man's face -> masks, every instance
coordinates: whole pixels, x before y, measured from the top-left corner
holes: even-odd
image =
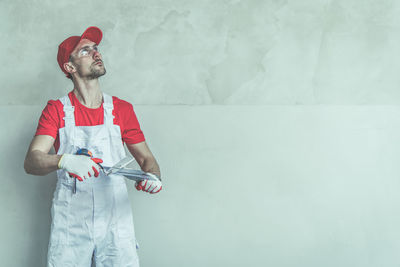
[[[74,50],[71,54],[70,58],[70,62],[76,67],[77,74],[82,78],[90,80],[95,79],[105,74],[106,70],[103,63],[101,54],[98,51],[96,43],[93,42],[87,39],[82,39]]]

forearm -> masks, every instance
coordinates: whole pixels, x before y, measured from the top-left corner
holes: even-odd
[[[41,176],[46,175],[58,169],[58,163],[62,155],[49,154],[41,151],[39,150],[34,150],[30,152],[29,152],[26,158],[25,157],[24,167],[25,171],[30,174],[35,175],[39,175]]]
[[[161,179],[161,175],[159,166],[157,162],[154,157],[149,157],[140,162],[138,162],[142,170],[142,171],[147,172],[153,173]]]

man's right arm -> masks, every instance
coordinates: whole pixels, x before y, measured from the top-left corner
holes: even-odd
[[[48,154],[55,141],[54,137],[47,135],[36,135],[33,139],[29,147],[24,163],[24,168],[27,174],[44,176],[58,169],[58,164],[60,160],[62,155]]]

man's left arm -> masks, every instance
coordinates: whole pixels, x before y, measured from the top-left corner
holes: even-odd
[[[161,175],[159,166],[156,160],[145,141],[142,142],[134,144],[126,144],[128,149],[132,155],[136,160],[140,166],[142,170],[142,171],[147,172],[154,174],[160,178],[161,181]]]

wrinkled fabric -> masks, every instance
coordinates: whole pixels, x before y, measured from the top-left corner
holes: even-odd
[[[139,261],[136,249],[137,245],[135,236],[131,209],[124,177],[119,175],[106,176],[101,172],[98,178],[92,177],[76,183],[76,194],[73,193],[75,178],[71,178],[65,170],[60,169],[56,172],[58,179],[51,210],[52,222],[48,253],[48,267],[91,267],[93,262],[96,267],[139,267]],[[74,154],[79,148],[86,148],[92,152],[94,157],[103,159],[104,166],[112,166],[126,156],[121,137],[119,125],[113,125],[113,104],[111,96],[104,94],[104,124],[93,126],[75,126],[74,109],[67,95],[59,100],[64,104],[65,119],[65,127],[59,130],[60,140],[60,147],[57,154]]]

